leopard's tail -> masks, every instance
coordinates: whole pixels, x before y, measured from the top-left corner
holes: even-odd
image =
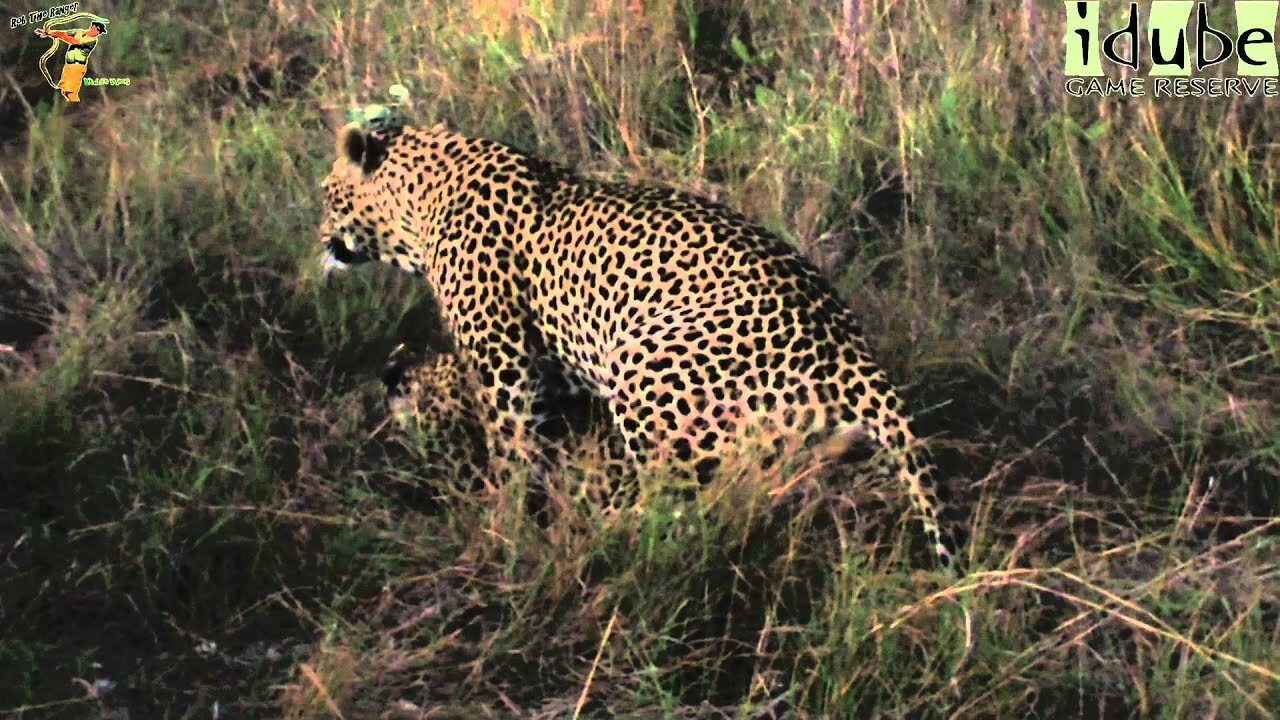
[[[944,502],[938,495],[946,493],[946,489],[938,484],[936,476],[937,469],[928,450],[913,431],[913,419],[900,409],[900,400],[881,372],[867,383],[875,393],[866,393],[866,386],[848,389],[847,398],[854,407],[875,443],[890,456],[891,465],[916,512],[920,516],[925,532],[940,565],[958,573],[959,557],[953,535],[943,528]]]

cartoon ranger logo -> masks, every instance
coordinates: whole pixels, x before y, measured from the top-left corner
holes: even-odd
[[[36,36],[53,39],[53,44],[41,58],[40,65],[42,73],[52,88],[57,88],[68,102],[80,102],[79,94],[88,68],[89,58],[102,36],[107,34],[108,19],[87,13],[77,13],[66,17],[50,20],[41,28],[35,30]],[[59,82],[54,83],[47,66],[48,59],[57,52],[61,43],[66,43],[67,47],[64,57],[62,71]],[[82,19],[90,19],[90,27],[81,29],[61,30],[52,29],[56,25],[62,25]]]

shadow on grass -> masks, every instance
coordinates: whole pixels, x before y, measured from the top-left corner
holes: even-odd
[[[37,374],[18,381],[30,390],[6,411],[6,432],[0,435],[0,587],[4,587],[0,613],[0,673],[14,680],[0,683],[0,710],[55,702],[22,717],[69,717],[103,708],[126,708],[137,717],[162,717],[177,709],[219,706],[241,718],[279,716],[263,703],[316,636],[307,613],[376,593],[389,568],[368,563],[381,542],[344,514],[385,505],[431,512],[439,507],[430,492],[401,478],[409,458],[375,433],[383,414],[376,378],[396,336],[427,337],[434,307],[424,300],[410,308],[393,334],[377,327],[380,342],[345,333],[322,314],[334,307],[298,298],[289,262],[250,263],[231,254],[206,254],[159,270],[140,325],[169,329],[138,343],[105,374],[82,376],[64,396],[48,397],[41,390],[52,381]],[[45,326],[16,281],[6,281],[6,326],[22,351],[41,343]],[[101,701],[87,696],[100,680]]]

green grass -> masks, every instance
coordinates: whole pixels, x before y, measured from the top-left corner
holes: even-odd
[[[14,29],[0,105],[21,128],[0,159],[0,496],[0,717],[203,717],[217,704],[225,717],[889,717],[1272,718],[1280,704],[1280,486],[1280,224],[1276,211],[1280,164],[1273,99],[1069,98],[1060,86],[1061,11],[1005,3],[891,3],[765,4],[750,10],[750,29],[717,19],[707,3],[566,2],[307,3],[260,9],[223,2],[195,14],[180,3],[90,9],[114,20],[91,74],[133,78],[130,87],[86,88],[75,108],[53,98],[33,64],[44,46]],[[922,567],[896,492],[873,479],[814,491],[783,509],[731,500],[702,507],[658,504],[642,517],[608,521],[581,504],[544,530],[522,516],[517,486],[495,498],[439,497],[383,422],[378,373],[395,344],[445,346],[428,292],[410,278],[377,268],[320,283],[314,231],[335,128],[349,104],[383,99],[393,81],[411,87],[417,117],[525,147],[594,175],[662,182],[721,198],[808,252],[858,310],[878,356],[922,417],[965,519],[970,575],[955,582]]]

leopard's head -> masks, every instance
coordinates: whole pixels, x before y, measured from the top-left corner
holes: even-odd
[[[389,146],[400,132],[399,128],[370,129],[365,123],[353,122],[341,128],[337,134],[334,163],[321,185],[325,195],[322,218],[319,229],[319,240],[325,249],[324,262],[326,271],[382,259],[389,241],[402,225],[396,215],[394,206],[386,197],[385,163]]]

